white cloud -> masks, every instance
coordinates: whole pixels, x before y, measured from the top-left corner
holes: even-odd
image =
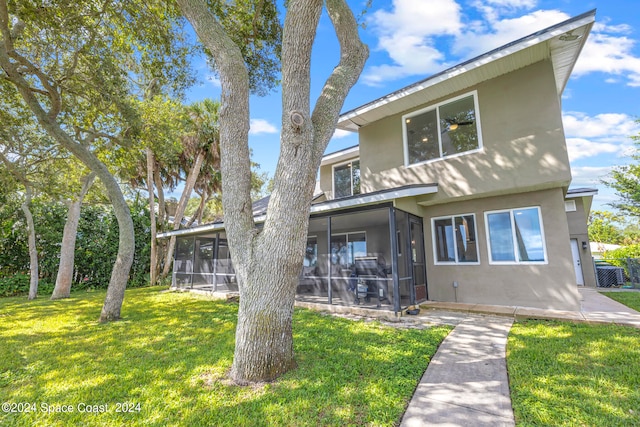
[[[631,116],[625,114],[607,113],[591,116],[578,112],[564,112],[563,117],[564,130],[567,137],[567,144],[570,161],[574,161],[581,158],[593,157],[604,154],[614,154],[619,157],[628,155],[632,142],[629,136],[640,134],[640,127]]]
[[[620,140],[626,143],[629,143],[629,137],[640,133],[640,124],[635,121],[635,118],[626,114],[616,113],[604,113],[593,116],[589,116],[580,112],[563,112],[563,121],[565,132],[568,136],[590,138],[590,137],[605,138],[611,141]]]
[[[427,3],[422,0],[393,0],[391,8],[376,10],[368,21],[369,27],[378,37],[377,50],[384,51],[391,60],[387,63],[368,67],[363,76],[364,84],[379,85],[387,81],[414,75],[427,76],[467,58],[478,55],[570,18],[568,14],[556,9],[533,10],[537,5],[537,0],[471,0],[464,7],[472,7],[480,11],[482,19],[473,21],[461,6],[461,0],[433,0]],[[640,87],[640,55],[635,52],[637,43],[631,36],[633,28],[626,23],[614,24],[604,17],[595,24],[574,70],[577,76],[599,71],[608,74],[607,82],[625,81],[627,85]],[[439,50],[445,41],[454,57],[450,57],[448,52]],[[515,16],[527,11],[525,15]]]
[[[485,3],[497,6],[509,8],[527,8],[529,9],[535,7],[537,3],[537,0],[484,0]]]
[[[457,35],[463,26],[460,20],[460,5],[453,0],[434,0],[428,3],[421,0],[394,0],[391,11],[380,9],[373,13],[369,21],[370,28],[379,36],[377,49],[385,51],[391,59],[392,63],[368,68],[363,75],[364,84],[377,85],[387,80],[397,79],[411,75],[427,75],[442,69],[445,64],[444,55],[435,48],[435,37]]]
[[[279,132],[275,126],[264,119],[250,119],[250,128],[249,135],[271,134],[275,134]]]
[[[565,13],[555,10],[539,10],[519,17],[508,19],[499,19],[497,15],[491,15],[489,11],[484,10],[487,25],[479,28],[472,28],[460,35],[457,39],[453,48],[454,52],[461,54],[467,57],[479,55],[545,28],[563,21],[571,17]]]
[[[578,159],[592,157],[604,154],[616,153],[620,151],[620,147],[615,144],[596,141],[579,138],[566,138],[569,160],[572,162]]]
[[[593,166],[585,166],[583,167],[572,167],[572,181],[571,185],[574,187],[581,186],[589,186],[600,183],[602,179],[606,177],[611,171],[612,167],[608,166],[603,167]]]
[[[339,139],[355,135],[355,133],[350,131],[340,129],[336,129],[333,134],[332,139]]]
[[[626,25],[611,26],[599,25],[599,31],[593,31],[586,43],[582,53],[575,66],[574,73],[579,76],[593,72],[602,72],[617,76],[623,76],[627,78],[627,85],[636,87],[640,86],[640,57],[635,55],[633,51],[636,45],[637,41],[624,36],[616,35],[621,32],[620,28]]]

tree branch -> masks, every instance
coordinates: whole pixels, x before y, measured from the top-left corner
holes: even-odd
[[[252,214],[250,192],[251,188],[250,169],[250,154],[248,144],[249,118],[249,80],[248,71],[241,52],[239,48],[228,35],[221,24],[203,0],[177,0],[182,11],[193,26],[200,40],[210,51],[215,61],[220,78],[222,91],[221,96],[221,106],[219,118],[220,127],[221,169],[223,177],[230,177],[222,182],[225,221],[235,239],[230,240],[230,244],[249,248],[252,242],[251,236],[254,225]],[[246,250],[238,250],[237,254],[250,252]]]
[[[341,50],[339,63],[328,78],[316,103],[312,116],[312,120],[314,127],[314,138],[316,153],[321,157],[334,131],[341,108],[349,91],[359,78],[369,54],[368,48],[361,40],[358,33],[358,25],[351,10],[344,0],[326,0],[328,14],[332,22],[339,41]]]

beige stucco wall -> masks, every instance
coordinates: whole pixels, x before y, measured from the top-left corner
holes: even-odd
[[[363,193],[411,184],[436,182],[440,185],[438,193],[427,197],[429,203],[447,203],[453,198],[468,198],[516,192],[525,189],[540,189],[568,185],[570,178],[569,164],[561,119],[561,107],[556,91],[551,61],[542,61],[522,69],[483,83],[462,92],[451,94],[450,98],[477,89],[483,146],[483,151],[405,168],[401,113],[360,128],[360,155]],[[411,111],[446,100],[440,99]]]
[[[440,301],[456,301],[456,297],[453,282],[458,281],[457,302],[506,305],[569,310],[580,310],[579,299],[572,262],[568,228],[564,210],[564,197],[561,188],[520,194],[463,201],[454,203],[429,206],[424,209],[425,245],[427,256],[427,276],[429,300]],[[548,259],[548,264],[512,265],[490,265],[484,211],[540,206]],[[473,212],[476,216],[480,265],[435,265],[431,223],[431,218],[446,215],[468,214]]]
[[[588,220],[583,198],[575,198],[569,200],[574,200],[576,204],[576,211],[572,212],[566,212],[569,230],[571,239],[576,239],[578,243],[578,247],[585,286],[592,287],[597,287],[594,265],[589,243],[587,222],[588,224]],[[586,249],[582,249],[582,242],[587,242]]]

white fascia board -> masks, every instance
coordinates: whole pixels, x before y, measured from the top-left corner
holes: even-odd
[[[335,163],[344,160],[355,157],[359,156],[359,146],[355,146],[353,147],[328,154],[322,157],[321,164],[322,166]]]
[[[352,198],[345,200],[337,200],[326,202],[316,205],[312,205],[310,213],[316,213],[327,212],[335,210],[378,203],[393,200],[399,198],[418,196],[428,194],[437,193],[438,189],[437,185],[424,186],[414,187],[385,192],[370,194],[364,194],[358,197]]]
[[[568,194],[564,197],[567,199],[578,198],[591,196],[595,196],[598,194],[598,190],[588,190],[590,191],[586,191],[575,193]]]

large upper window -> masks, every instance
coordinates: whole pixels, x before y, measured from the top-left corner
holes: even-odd
[[[437,218],[432,219],[435,258],[437,264],[458,263],[478,263],[477,236],[475,221],[475,215],[471,214],[452,216]]]
[[[405,152],[405,163],[409,165],[446,157],[481,149],[480,129],[477,108],[477,94],[474,92],[403,116]]]
[[[333,167],[333,176],[334,198],[339,198],[351,196],[356,194],[360,194],[360,165],[359,160],[354,160],[347,163],[339,165]]]
[[[543,263],[547,261],[542,222],[539,207],[524,208],[489,212],[485,213],[489,246],[490,261],[494,263]]]

